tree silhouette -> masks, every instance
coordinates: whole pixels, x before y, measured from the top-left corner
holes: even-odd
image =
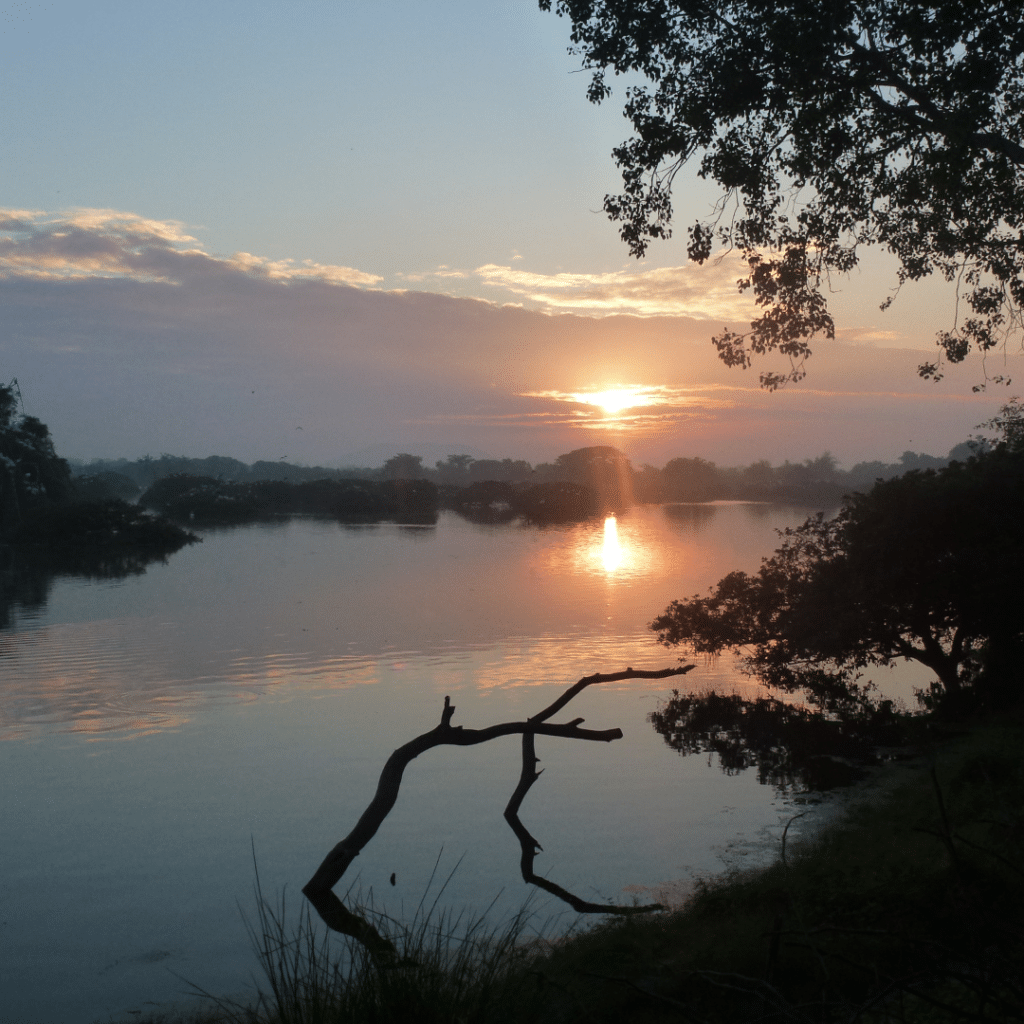
[[[688,256],[702,265],[718,247],[741,254],[747,266],[739,290],[750,290],[762,311],[745,334],[726,330],[713,339],[724,363],[747,368],[755,357],[775,350],[790,358],[790,371],[761,373],[765,388],[802,378],[812,336],[835,336],[825,294],[831,275],[847,273],[857,265],[861,246],[882,246],[898,258],[897,285],[936,273],[956,282],[965,316],[939,335],[940,357],[919,367],[922,376],[940,378],[942,359],[960,363],[973,347],[986,353],[1020,327],[1024,288],[1024,24],[1020,0],[787,0],[779,3],[727,0],[540,0],[540,7],[572,19],[572,50],[593,73],[587,97],[596,104],[610,97],[609,75],[641,76],[648,83],[627,87],[624,112],[636,134],[613,151],[624,181],[622,194],[605,196],[604,208],[634,255],[643,257],[651,240],[671,236],[673,183],[682,167],[693,161],[700,176],[721,185],[723,196],[711,217],[689,228]]]
[[[612,446],[603,445],[581,448],[558,456],[553,466],[553,472],[556,479],[580,484],[592,489],[606,512],[627,507],[633,503],[633,470],[629,458]]]
[[[35,417],[18,413],[18,391],[16,381],[8,385],[0,385],[0,534],[16,529],[23,523],[26,512],[68,499],[72,491],[69,465],[57,455],[48,427]]]
[[[1017,699],[1015,666],[1024,652],[1024,550],[1019,539],[1019,509],[1024,506],[1024,455],[1003,446],[970,460],[877,483],[868,494],[853,495],[833,520],[819,513],[800,526],[783,531],[783,545],[752,575],[735,571],[721,580],[708,596],[673,602],[651,625],[663,643],[710,656],[729,650],[740,651],[746,671],[769,687],[792,693],[803,691],[813,703],[834,716],[865,714],[873,707],[867,686],[859,682],[863,670],[911,659],[931,668],[937,678],[924,700],[952,711],[977,702],[1000,707]]]
[[[386,480],[413,480],[422,479],[426,476],[422,463],[422,457],[412,455],[405,453],[400,453],[390,458],[385,462],[381,472],[382,478]]]

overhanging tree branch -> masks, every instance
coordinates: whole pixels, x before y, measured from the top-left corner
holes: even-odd
[[[518,819],[518,809],[537,776],[534,736],[543,735],[607,742],[623,737],[620,729],[596,730],[581,729],[582,717],[563,724],[551,724],[547,721],[587,687],[596,684],[633,679],[657,679],[684,674],[695,666],[687,665],[652,671],[628,669],[620,672],[583,677],[543,711],[524,721],[502,723],[482,729],[468,729],[450,724],[456,708],[446,695],[440,723],[434,729],[419,736],[395,750],[384,765],[374,797],[350,833],[332,849],[302,891],[329,929],[355,937],[374,953],[394,955],[394,946],[360,915],[348,910],[332,890],[355,858],[372,839],[397,800],[405,768],[422,753],[439,745],[471,746],[507,735],[523,735],[523,765],[520,781],[505,810],[505,817],[521,843],[523,854],[521,862],[524,880],[541,887],[569,903],[580,913],[635,913],[659,908],[657,904],[645,907],[618,907],[589,903],[533,873],[533,860],[540,846]]]
[[[763,372],[762,385],[770,389],[802,378],[813,338],[834,336],[821,283],[831,272],[846,273],[855,265],[859,246],[884,246],[899,260],[898,280],[917,280],[937,270],[952,282],[959,260],[973,266],[961,296],[975,314],[936,336],[944,359],[958,364],[974,349],[983,355],[1018,331],[1024,299],[1021,216],[1024,205],[1024,36],[1018,4],[989,0],[969,5],[950,0],[921,5],[875,0],[843,5],[819,0],[769,4],[747,0],[651,0],[539,0],[539,5],[571,20],[573,51],[593,74],[588,100],[601,103],[609,97],[608,74],[639,76],[647,83],[627,87],[624,111],[634,135],[612,151],[623,179],[623,193],[605,197],[604,208],[634,256],[644,256],[650,241],[672,236],[673,181],[680,167],[695,158],[699,175],[738,199],[738,218],[729,226],[703,220],[690,229],[689,259],[701,264],[712,255],[713,243],[751,255],[785,251],[794,242],[793,217],[800,225],[800,245],[821,254],[812,272],[796,286],[785,284],[782,264],[741,280],[763,311],[746,334],[729,330],[712,339],[726,365],[747,368],[755,358],[775,353],[791,357],[790,372]],[[809,203],[779,205],[791,181],[813,190]],[[919,374],[940,380],[939,360],[921,365]]]

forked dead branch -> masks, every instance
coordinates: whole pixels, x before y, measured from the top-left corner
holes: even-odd
[[[630,914],[660,909],[660,905],[622,906],[590,903],[533,872],[534,857],[542,848],[517,816],[524,797],[541,773],[536,769],[535,736],[540,735],[609,742],[623,737],[620,729],[596,730],[582,729],[582,717],[560,725],[547,722],[589,685],[633,679],[658,679],[687,673],[695,666],[687,665],[652,671],[628,669],[611,674],[595,674],[581,679],[544,710],[524,721],[507,722],[480,729],[468,729],[450,724],[456,709],[446,695],[440,724],[395,750],[384,765],[374,797],[351,832],[331,850],[302,891],[330,929],[356,938],[372,951],[393,955],[395,948],[363,916],[348,909],[332,890],[353,861],[374,836],[397,800],[405,768],[412,760],[429,749],[442,745],[471,746],[507,735],[522,734],[522,767],[519,781],[503,813],[522,849],[521,868],[523,879],[557,896],[581,913]]]

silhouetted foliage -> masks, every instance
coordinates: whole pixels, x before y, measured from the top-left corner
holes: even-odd
[[[516,510],[528,520],[536,522],[553,523],[580,521],[603,512],[603,505],[595,492],[585,485],[566,482],[539,483],[517,494]]]
[[[421,479],[385,481],[380,485],[382,495],[391,515],[399,521],[409,522],[424,521],[436,521],[439,504],[438,488],[432,481]]]
[[[259,510],[247,486],[223,483],[212,478],[179,473],[159,479],[141,495],[140,504],[177,520],[190,519],[205,523],[236,523],[250,521],[258,517]]]
[[[115,495],[138,493],[133,481],[117,474],[103,474],[72,481],[68,464],[57,455],[48,427],[36,418],[17,414],[18,398],[14,385],[0,387],[0,613],[0,625],[8,625],[14,608],[40,607],[46,603],[54,576],[71,575],[108,579],[144,572],[147,565],[168,555],[199,538],[120,499]]]
[[[4,563],[2,578],[3,618],[15,603],[24,603],[18,594],[27,594],[29,602],[46,600],[48,574],[71,574],[113,578],[143,571],[147,563],[162,558],[199,538],[114,496],[118,491],[130,493],[135,487],[130,480],[113,473],[72,481],[68,464],[58,456],[47,426],[33,416],[17,415],[17,392],[13,384],[0,387],[0,533]]]
[[[696,458],[676,458],[669,461],[662,470],[663,486],[662,490],[663,500],[687,502],[700,502],[716,500],[726,496],[726,488],[715,463]]]
[[[674,602],[651,624],[663,644],[684,646],[689,652],[716,655],[728,649],[740,651],[745,670],[767,686],[791,693],[804,691],[812,704],[835,716],[860,714],[870,707],[869,684],[860,682],[862,671],[906,658],[927,665],[938,677],[924,700],[949,711],[977,704],[1001,706],[1016,700],[1024,634],[1024,548],[1020,536],[1019,511],[1024,505],[1024,455],[1003,448],[938,471],[915,471],[852,497],[833,520],[817,514],[798,527],[783,531],[783,544],[754,575],[734,571],[719,582],[709,596]]]
[[[18,393],[14,382],[10,385],[0,385],[0,536],[19,527],[36,508],[67,499],[71,495],[70,471],[67,463],[57,455],[47,426],[33,416],[18,415]]]
[[[609,512],[620,510],[633,504],[633,470],[629,459],[617,449],[611,446],[592,446],[574,450],[557,457],[551,471],[551,479],[555,481],[581,484],[595,493],[602,506],[602,511]]]
[[[746,466],[722,467],[698,457],[671,459],[661,471],[647,465],[634,477],[637,500],[661,502],[703,502],[719,500],[738,500],[801,504],[822,507],[838,506],[846,495],[855,490],[870,486],[877,480],[899,476],[913,468],[938,468],[947,464],[949,459],[906,451],[896,463],[872,462],[859,463],[847,472],[840,470],[834,457],[828,452],[800,463],[785,462],[775,467],[765,459]],[[960,458],[970,457],[974,450],[961,445]]]
[[[446,504],[464,517],[474,522],[487,523],[509,522],[518,516],[519,495],[514,485],[508,482],[492,481],[477,482],[453,490]]]
[[[77,501],[103,501],[114,498],[129,501],[135,500],[141,492],[139,485],[131,478],[123,474],[111,471],[94,474],[76,476],[72,477],[72,498]]]
[[[453,455],[444,460],[438,460],[435,464],[436,475],[440,483],[462,486],[469,482],[469,467],[474,461],[473,457],[465,454]]]
[[[1024,452],[1024,406],[1019,398],[1015,397],[1001,406],[997,415],[979,426],[998,434],[998,443],[1015,452]],[[987,450],[991,443],[983,438],[977,438],[967,444],[976,449]]]
[[[364,481],[360,480],[324,480],[293,483],[285,481],[262,481],[235,483],[178,473],[158,480],[140,497],[140,503],[176,520],[216,525],[229,525],[255,521],[263,518],[302,514],[329,516],[347,520],[370,521],[436,518],[439,501],[437,485],[425,480]]]
[[[656,731],[680,754],[715,753],[724,772],[731,775],[756,767],[759,781],[785,791],[790,789],[823,791],[863,779],[865,766],[880,763],[896,749],[905,746],[914,732],[912,718],[897,711],[890,700],[827,718],[811,709],[767,697],[749,700],[737,694],[681,694],[675,689],[671,698],[649,716]]]
[[[524,460],[502,459],[477,459],[465,454],[449,456],[445,461],[437,461],[435,465],[434,478],[443,485],[466,486],[471,484],[492,481],[509,483],[531,481],[535,472],[530,463]]]
[[[534,476],[534,470],[530,463],[524,460],[514,460],[509,458],[499,459],[487,459],[473,460],[468,467],[468,474],[470,481],[477,482],[493,481],[506,482],[530,482]]]
[[[381,474],[384,480],[415,480],[424,478],[424,470],[421,457],[403,453],[387,459],[382,468]]]
[[[141,549],[165,554],[197,539],[175,524],[152,515],[141,508],[116,499],[102,502],[64,503],[39,510],[11,536],[10,540],[15,546],[28,545],[45,546],[48,552],[65,554],[68,549]]]
[[[540,0],[540,7],[571,18],[573,51],[593,73],[587,97],[596,104],[610,97],[609,73],[643,77],[648,84],[628,86],[624,111],[636,134],[612,153],[623,177],[623,194],[605,196],[604,208],[634,255],[643,257],[651,240],[671,236],[673,183],[680,169],[694,159],[700,176],[718,183],[724,193],[711,218],[689,228],[688,256],[699,264],[711,258],[716,246],[741,253],[748,267],[739,290],[750,290],[763,312],[743,334],[726,330],[713,340],[724,363],[745,367],[757,356],[776,350],[791,360],[790,371],[762,373],[763,387],[801,378],[813,335],[835,336],[825,294],[831,274],[846,274],[858,264],[860,246],[882,246],[899,259],[898,283],[937,273],[957,284],[967,316],[937,336],[944,358],[960,363],[973,347],[987,352],[1021,324],[1024,282],[1024,19],[1017,0],[906,2],[902,0],[793,0],[787,4],[732,0]],[[919,368],[924,376],[940,377],[938,359]]]

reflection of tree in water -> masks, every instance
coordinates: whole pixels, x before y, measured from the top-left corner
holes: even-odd
[[[863,777],[865,767],[890,758],[894,750],[907,742],[906,718],[894,710],[891,701],[843,718],[829,719],[816,711],[768,697],[751,700],[736,694],[682,694],[673,690],[673,696],[649,716],[656,731],[680,754],[715,754],[723,771],[731,775],[756,767],[759,781],[785,791],[822,791],[853,783]]]
[[[795,709],[776,700],[749,701],[725,696],[676,697],[654,716],[655,727],[679,752],[717,752],[726,771],[757,765],[763,782],[821,788],[844,766],[878,759],[872,747],[892,745],[898,734],[920,733],[921,719],[876,698],[874,684],[860,679],[872,667],[915,661],[935,675],[928,689],[917,692],[919,701],[936,720],[961,721],[966,716],[1006,712],[1021,703],[1020,667],[1024,653],[1024,605],[1020,583],[1024,570],[1019,511],[1024,501],[1024,458],[1010,432],[1018,408],[1010,404],[996,425],[1009,439],[963,462],[876,483],[870,492],[853,494],[834,517],[820,513],[781,533],[782,543],[753,575],[738,570],[722,578],[709,594],[675,601],[650,625],[662,643],[712,657],[731,650],[740,654],[743,670],[765,687],[804,698],[813,710]]]
[[[39,609],[46,604],[54,577],[66,575],[98,579],[115,579],[143,573],[148,565],[200,539],[185,529],[122,499],[134,488],[132,481],[111,473],[86,478],[78,487],[72,483],[68,464],[57,455],[48,427],[36,418],[18,412],[22,397],[16,380],[0,387],[0,627],[9,627],[17,609]]]
[[[55,579],[62,577],[76,577],[97,580],[115,580],[143,574],[151,563],[166,561],[166,553],[150,548],[131,548],[83,550],[41,548],[29,550],[14,550],[7,548],[0,559],[0,628],[9,628],[19,612],[42,609],[46,605]]]
[[[54,574],[43,572],[27,563],[8,550],[0,563],[0,628],[8,628],[11,624],[13,615],[16,609],[32,610],[44,607],[48,600]]]
[[[694,532],[698,532],[708,526],[713,518],[717,515],[718,508],[715,504],[701,503],[683,503],[679,504],[666,504],[662,506],[665,517],[677,525],[684,526]]]
[[[164,562],[169,555],[199,538],[175,525],[119,500],[66,504],[36,510],[32,518],[11,535],[13,543],[0,545],[0,627],[7,627],[18,610],[45,607],[54,579],[63,575],[98,580],[119,579],[142,574],[154,562]]]

